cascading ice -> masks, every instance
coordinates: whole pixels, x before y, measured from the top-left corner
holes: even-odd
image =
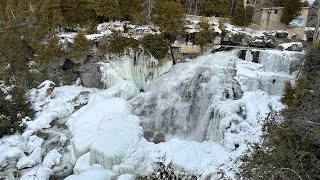
[[[271,50],[243,50],[239,53],[244,61],[237,63],[237,76],[242,83],[243,90],[248,91],[254,91],[261,90],[266,92],[271,95],[282,95],[284,86],[286,82],[290,82],[294,81],[296,72],[301,64],[301,52],[294,52]],[[245,56],[242,55],[245,54]]]
[[[135,82],[136,86],[140,89],[144,89],[147,87],[148,83],[154,80],[162,75],[166,73],[171,69],[172,65],[172,61],[160,60],[162,61],[156,59],[152,56],[145,52],[133,52],[129,51],[126,55],[120,56],[108,56],[107,62],[101,62],[100,70],[102,73],[102,77],[101,81],[104,83],[104,88],[108,88],[123,80],[130,80]]]
[[[142,94],[131,101],[134,107],[134,113],[140,117],[142,121],[142,125],[145,129],[155,133],[153,134],[161,133],[165,134],[167,140],[173,137],[192,140],[201,141],[209,139],[218,141],[222,139],[223,129],[219,129],[215,124],[220,124],[220,120],[226,116],[223,111],[217,111],[221,101],[232,100],[236,100],[242,98],[242,92],[238,83],[234,78],[236,75],[236,69],[235,69],[237,58],[230,53],[217,53],[205,57],[195,62],[190,62],[178,65],[171,74],[156,81],[150,91]],[[231,117],[237,121],[242,118],[236,112],[232,112],[234,116]],[[213,131],[220,131],[214,135]],[[222,114],[215,114],[217,112]],[[239,103],[237,106],[241,106]]]

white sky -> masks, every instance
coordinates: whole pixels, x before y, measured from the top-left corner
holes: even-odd
[[[315,0],[307,0],[311,5],[314,1]]]

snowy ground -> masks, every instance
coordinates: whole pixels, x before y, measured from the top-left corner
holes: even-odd
[[[233,179],[235,178],[234,173],[229,169],[236,169],[237,165],[236,160],[248,147],[251,143],[260,142],[261,130],[266,113],[270,112],[270,106],[277,111],[284,107],[279,100],[282,91],[273,91],[275,95],[269,95],[265,92],[248,86],[249,79],[256,76],[257,72],[272,77],[276,74],[279,79],[283,76],[293,79],[293,75],[287,72],[278,72],[271,69],[266,70],[263,65],[238,59],[235,52],[220,52],[215,54],[208,54],[191,61],[175,66],[171,72],[156,81],[146,93],[140,93],[136,86],[131,81],[122,81],[115,86],[103,91],[76,86],[54,87],[51,82],[46,81],[36,89],[30,90],[30,97],[37,114],[35,120],[26,122],[27,128],[23,134],[4,137],[0,141],[0,179],[15,179],[22,176],[22,179],[47,179],[51,176],[59,179],[67,177],[67,180],[89,179],[93,180],[104,179],[133,179],[137,175],[147,175],[153,172],[157,161],[162,161],[166,164],[172,163],[176,171],[194,174],[200,179],[218,179],[220,171],[225,171],[226,175]],[[171,102],[183,107],[188,103],[192,102],[181,100],[181,94],[171,91],[193,78],[196,74],[203,77],[194,79],[193,84],[200,79],[202,80],[196,87],[208,87],[215,86],[215,93],[210,104],[205,104],[207,110],[213,113],[212,118],[207,118],[210,129],[206,138],[193,140],[182,136],[169,135],[165,142],[157,144],[150,142],[144,138],[143,122],[150,119],[137,116],[133,114],[134,109],[138,107],[153,108],[160,111],[161,107],[145,106],[150,94],[164,95],[174,93],[177,101]],[[240,85],[241,96],[225,97],[224,88],[232,89]],[[159,102],[161,98],[166,99],[166,97],[154,96],[154,101]],[[215,136],[216,130],[220,132],[219,138]],[[199,74],[199,69],[207,69]],[[207,95],[201,95],[200,98],[207,98]],[[171,105],[162,101],[166,107]],[[141,98],[147,101],[137,101]],[[196,131],[205,131],[201,128]],[[207,92],[201,90],[201,94]],[[159,89],[163,92],[158,94]],[[137,97],[130,101],[133,96]],[[213,89],[205,89],[209,91]]]

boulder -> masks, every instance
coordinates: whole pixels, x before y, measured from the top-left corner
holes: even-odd
[[[300,42],[290,42],[292,43],[288,43],[280,44],[278,45],[278,49],[282,51],[296,51],[301,52],[303,49],[303,44]]]

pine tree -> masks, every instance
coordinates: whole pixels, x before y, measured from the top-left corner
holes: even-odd
[[[224,17],[228,17],[229,13],[229,8],[228,10],[229,4],[229,0],[203,0],[201,4],[201,14],[205,16],[211,16]]]
[[[60,59],[64,57],[64,51],[63,51],[61,46],[60,46],[58,37],[54,36],[47,41],[47,42],[43,44],[40,44],[36,50],[35,59],[35,61],[39,67],[40,68],[44,68],[45,65],[52,63],[59,62]]]
[[[250,6],[247,6],[245,9],[243,2],[238,0],[235,8],[234,13],[231,18],[232,23],[237,26],[244,27],[248,26],[252,22],[252,18],[254,10],[254,8]]]
[[[46,0],[48,1],[44,1],[42,6],[41,7],[40,11],[41,13],[41,22],[40,22],[42,29],[43,27],[44,32],[54,32],[61,29],[63,27],[65,27],[66,23],[64,18],[63,15],[61,5],[61,0]]]
[[[156,25],[160,27],[160,29],[167,39],[169,40],[170,44],[173,43],[177,36],[181,35],[185,33],[184,20],[184,10],[181,4],[178,3],[173,1],[162,1],[158,0],[156,3],[155,13],[153,18]],[[170,45],[170,49],[174,65],[176,62],[172,51],[172,47]]]
[[[283,7],[284,7],[283,11],[283,15],[281,17],[281,22],[287,25],[293,20],[293,18],[297,17],[301,14],[302,6],[303,8],[303,3],[299,0],[283,0]]]
[[[201,22],[199,24],[200,28],[200,32],[196,34],[195,39],[195,43],[200,45],[201,47],[201,51],[203,51],[203,46],[210,43],[213,39],[214,37],[214,33],[213,29],[210,26],[209,22],[205,20],[201,20]]]
[[[119,0],[93,0],[91,1],[93,9],[95,10],[96,15],[101,17],[108,18],[112,29],[113,27],[113,21],[121,18],[121,13],[119,4]]]
[[[148,52],[154,57],[159,60],[164,58],[167,54],[169,49],[168,42],[164,36],[162,35],[155,35],[149,34],[144,36],[141,42],[143,48]]]
[[[89,50],[91,49],[93,43],[89,40],[87,39],[83,33],[79,33],[74,39],[74,43],[71,45],[69,53],[69,57],[77,60],[87,56],[89,54]]]
[[[283,97],[282,96],[281,101],[283,104],[292,105],[293,105],[295,97],[294,96],[294,90],[290,82],[287,82],[285,85],[284,91],[285,93]]]
[[[121,15],[124,20],[129,21],[133,21],[140,18],[141,17],[138,17],[142,11],[141,0],[121,0],[119,3],[119,7],[121,11]]]
[[[130,38],[124,37],[122,33],[117,31],[113,31],[111,38],[107,40],[109,42],[103,47],[102,47],[104,51],[103,53],[109,53],[114,54],[121,55],[127,50],[130,48],[134,50],[137,50],[138,48],[138,41],[133,38]]]
[[[83,26],[88,25],[89,21],[94,20],[96,19],[94,10],[90,7],[90,3],[89,0],[76,0],[78,1],[72,0],[61,0],[61,5],[63,16],[66,22],[66,25],[70,27],[75,27],[73,26],[79,25]]]
[[[185,33],[184,22],[184,16],[183,18],[184,12],[183,7],[178,3],[171,1],[157,1],[156,4],[155,14],[153,18],[155,24],[159,26],[161,30],[171,41],[175,39],[176,37],[177,36],[182,34]]]

